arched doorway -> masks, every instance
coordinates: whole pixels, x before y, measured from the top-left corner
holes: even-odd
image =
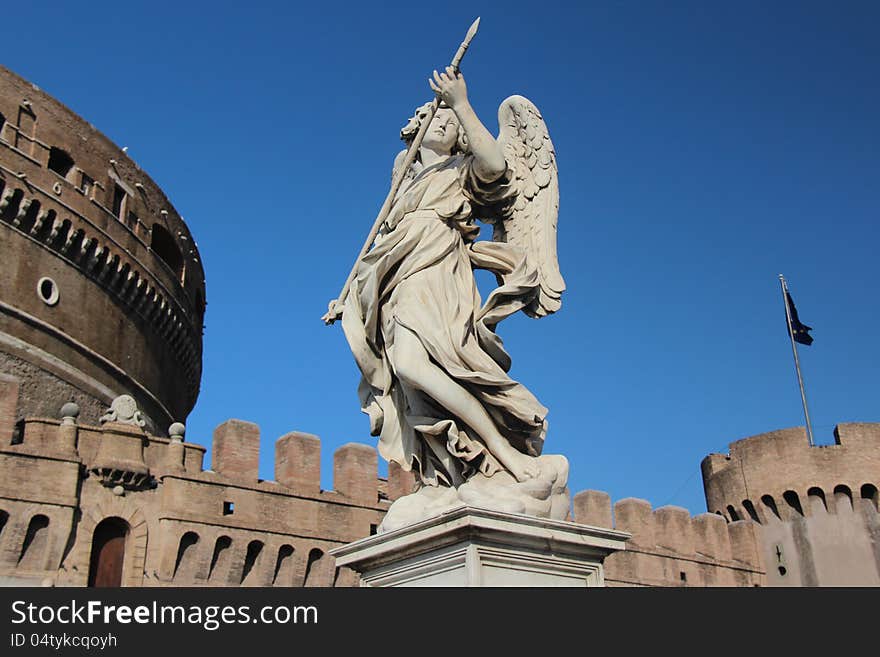
[[[129,532],[129,524],[120,518],[112,517],[104,520],[96,526],[93,534],[88,583],[88,587],[121,587],[126,540]]]

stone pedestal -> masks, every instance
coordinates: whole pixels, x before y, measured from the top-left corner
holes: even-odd
[[[467,586],[488,587],[526,586],[534,587],[585,586],[604,586],[603,560],[611,553],[625,549],[625,541],[631,536],[624,532],[559,521],[469,507],[460,507],[437,516],[396,530],[369,537],[332,550],[337,566],[346,566],[360,573],[362,587],[410,586],[463,587]]]

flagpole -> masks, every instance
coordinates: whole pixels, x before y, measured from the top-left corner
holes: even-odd
[[[788,302],[787,285],[783,275],[779,273],[783,300],[786,312],[787,324],[789,332],[797,375],[806,423],[806,429],[809,445],[814,447],[814,440],[808,408],[804,384],[800,367],[798,353],[792,327],[791,312]]]

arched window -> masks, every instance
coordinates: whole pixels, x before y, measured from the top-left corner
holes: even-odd
[[[247,549],[244,566],[242,573],[241,582],[243,585],[253,571],[262,552],[264,545],[261,541],[254,540],[249,543]]]
[[[230,537],[224,535],[217,538],[215,544],[209,571],[209,580],[217,574],[221,576],[228,571],[228,562],[232,541]]]
[[[739,521],[740,519],[739,515],[735,509],[732,505],[728,505],[727,508],[728,514],[732,522]]]
[[[771,495],[765,495],[761,497],[761,501],[764,506],[765,507],[770,510],[772,514],[776,519],[780,519],[780,515],[774,499]],[[764,517],[771,518],[766,513]]]
[[[64,178],[67,177],[74,164],[73,158],[64,150],[53,146],[50,149],[48,164],[48,168]]]
[[[49,518],[41,513],[32,517],[29,523],[19,556],[18,564],[21,569],[42,569],[45,549],[48,543],[49,523]]]
[[[5,510],[0,510],[0,537],[2,537],[2,534],[9,517],[9,515]]]
[[[114,184],[111,210],[114,215],[121,220],[124,218],[124,212],[126,203],[127,195],[126,191],[118,184]]]
[[[878,505],[880,505],[880,495],[878,495],[878,488],[872,484],[868,483],[863,485],[861,488],[860,495],[862,499],[868,500],[875,511],[878,511]]]
[[[313,548],[309,553],[303,584],[304,587],[310,587],[325,586],[327,582],[325,582],[324,577],[326,568],[327,558],[323,551],[317,548]]]
[[[121,587],[122,579],[126,539],[129,533],[129,524],[116,516],[102,521],[96,526],[93,534],[89,569],[88,582],[88,587]]]
[[[156,254],[175,274],[179,280],[183,270],[183,258],[176,242],[171,233],[160,224],[154,224],[151,233],[151,242],[150,247]]]
[[[853,507],[852,493],[848,486],[843,485],[839,485],[834,488],[835,511],[839,513],[852,511]]]
[[[292,585],[293,563],[294,548],[290,545],[285,544],[280,547],[278,553],[273,578],[273,585],[289,586]]]
[[[743,506],[751,519],[755,522],[759,523],[761,522],[756,510],[751,500],[746,500],[742,501]]]
[[[183,534],[180,540],[173,577],[177,577],[179,573],[184,577],[188,577],[192,575],[194,571],[195,547],[199,541],[199,535],[191,531]]]
[[[804,513],[800,502],[799,497],[795,491],[790,490],[783,492],[783,498],[787,505],[797,513],[803,517]]]
[[[811,512],[827,511],[827,504],[824,492],[821,488],[816,487],[812,487],[807,491],[809,505]]]
[[[5,127],[6,120],[4,115],[0,112],[0,138],[3,138],[3,131]]]

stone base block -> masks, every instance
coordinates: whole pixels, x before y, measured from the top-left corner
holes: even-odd
[[[372,536],[332,550],[337,566],[346,566],[358,572],[364,587],[412,586],[433,587],[512,587],[604,586],[603,560],[610,554],[624,549],[629,533],[560,521],[470,507],[460,507],[429,519],[392,531]]]

